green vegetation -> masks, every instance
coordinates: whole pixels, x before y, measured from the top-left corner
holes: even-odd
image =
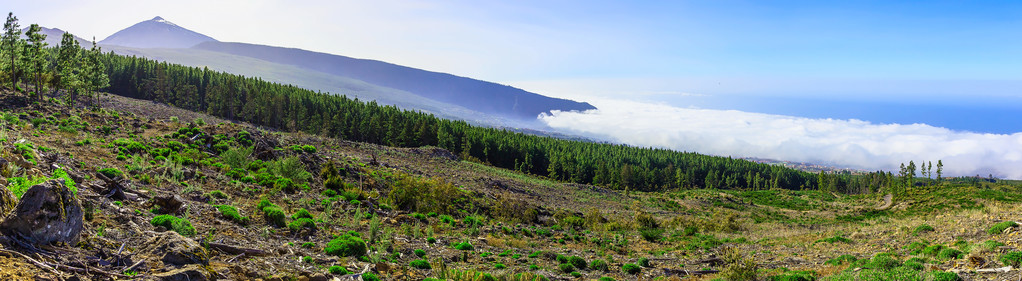
[[[635,264],[631,263],[627,263],[622,266],[622,271],[625,273],[634,275],[639,273],[641,271],[641,267]]]
[[[192,236],[196,233],[195,229],[188,220],[184,219],[171,215],[159,215],[155,217],[149,222],[154,226],[161,226],[165,228],[176,232],[184,236]]]
[[[249,217],[241,216],[236,207],[228,205],[217,205],[215,206],[221,214],[221,215],[230,220],[241,225],[246,225],[249,221]]]
[[[1022,251],[1013,251],[1003,255],[1000,260],[1003,264],[1007,266],[1018,267],[1022,264]]]
[[[996,224],[989,229],[988,232],[989,234],[994,235],[1002,233],[1005,230],[1009,228],[1017,227],[1018,225],[1016,222],[1012,221],[1004,221],[1006,222],[1001,222]]]
[[[421,259],[417,259],[419,260],[415,260],[411,261],[409,265],[414,268],[419,269],[431,269],[431,266],[428,261]]]
[[[345,234],[334,239],[329,242],[324,249],[325,253],[338,256],[342,256],[357,257],[366,254],[366,244],[361,238],[353,236],[349,234]]]

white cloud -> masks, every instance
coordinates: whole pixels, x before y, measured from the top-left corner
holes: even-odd
[[[592,103],[600,109],[586,112],[555,112],[551,115],[540,116],[540,120],[553,128],[597,138],[639,146],[650,146],[715,155],[727,155],[739,157],[758,157],[792,161],[822,163],[871,170],[896,170],[901,163],[944,160],[946,176],[991,175],[1015,179],[1022,179],[1022,133],[1007,134],[985,134],[955,131],[923,124],[879,124],[858,120],[815,119],[727,110],[679,108],[665,105],[616,100],[597,100]]]

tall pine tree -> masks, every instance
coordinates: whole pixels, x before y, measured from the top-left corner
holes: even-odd
[[[42,88],[44,75],[48,70],[48,61],[47,56],[49,53],[45,50],[47,43],[45,42],[46,34],[41,33],[41,27],[37,24],[31,24],[25,34],[29,43],[24,48],[23,57],[25,72],[32,75],[31,79],[35,86],[36,99],[41,102],[44,88]]]
[[[18,59],[21,53],[20,46],[22,42],[20,38],[21,32],[17,17],[13,16],[13,12],[10,12],[4,25],[4,33],[0,42],[2,42],[0,49],[3,51],[3,57],[5,65],[4,70],[9,73],[11,81],[11,90],[17,89],[16,84],[19,70],[18,63]]]

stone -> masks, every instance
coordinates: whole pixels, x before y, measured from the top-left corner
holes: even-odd
[[[194,281],[209,280],[201,267],[197,265],[188,265],[181,268],[162,273],[153,274],[152,277],[154,280],[167,281]]]
[[[146,243],[147,247],[140,252],[149,258],[157,258],[166,265],[179,266],[193,264],[206,264],[208,260],[208,255],[205,249],[197,242],[172,231],[167,231],[149,239]]]
[[[0,228],[6,235],[15,235],[27,238],[32,244],[49,244],[57,242],[62,242],[72,245],[77,244],[80,233],[83,228],[83,211],[80,201],[64,184],[63,180],[50,180],[31,187],[22,196],[12,213],[6,214]]]
[[[184,204],[184,200],[180,197],[176,195],[165,195],[163,196],[158,196],[150,203],[154,206],[160,207],[159,208],[158,212],[162,214],[173,214],[178,212]]]

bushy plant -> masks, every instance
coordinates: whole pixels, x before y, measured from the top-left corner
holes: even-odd
[[[813,281],[817,280],[813,271],[788,271],[781,274],[769,277],[769,281]]]
[[[561,263],[563,264],[559,264],[558,267],[561,271],[565,273],[569,273],[575,270],[574,266],[570,263]]]
[[[366,244],[361,238],[353,236],[349,234],[345,234],[334,239],[329,242],[324,249],[325,253],[338,256],[343,256],[356,257],[364,255],[366,252]]]
[[[592,270],[605,271],[608,269],[608,265],[605,260],[597,259],[590,262],[589,266]]]
[[[411,261],[409,265],[414,268],[421,269],[431,269],[431,266],[428,261],[427,261],[423,259],[417,259],[419,260],[415,260]]]
[[[578,256],[572,256],[568,258],[568,262],[580,270],[585,270],[587,266],[587,265],[586,261],[582,258]]]
[[[196,233],[189,220],[184,219],[171,215],[158,215],[150,221],[153,226],[161,226],[169,230],[172,230],[184,236],[192,236]]]
[[[473,245],[467,242],[462,242],[454,245],[454,248],[458,250],[466,251],[470,251],[474,250],[474,249]]]
[[[456,202],[463,197],[463,192],[452,184],[437,178],[429,179],[425,179],[401,173],[398,173],[391,190],[387,197],[391,205],[397,209],[420,212],[429,212],[450,213],[454,210],[451,202]],[[445,221],[442,217],[440,221]]]
[[[329,270],[330,274],[339,275],[343,275],[347,274],[347,269],[343,268],[345,267],[337,266],[331,266]]]
[[[914,234],[912,235],[918,235],[922,233],[929,232],[931,232],[935,230],[932,226],[925,224],[924,224],[915,228],[912,233]]]
[[[1016,222],[1012,221],[1004,221],[1006,222],[1001,222],[996,224],[989,229],[988,232],[989,234],[994,235],[1002,233],[1005,230],[1009,228],[1016,227],[1019,225]]]
[[[597,280],[599,281],[617,281],[613,278],[609,277],[602,277]]]
[[[1022,251],[1013,251],[1006,254],[1001,257],[1001,262],[1007,266],[1011,266],[1016,268],[1022,265]]]
[[[313,217],[311,213],[306,209],[305,208],[301,208],[290,217],[295,220],[303,218],[312,219],[313,219]]]
[[[248,222],[250,218],[243,216],[242,217],[236,208],[232,206],[228,205],[217,205],[215,206],[224,217],[229,219],[234,222],[245,226]]]
[[[291,222],[287,225],[289,229],[296,231],[303,229],[310,229],[314,230],[318,228],[317,227],[314,221],[310,218],[306,218],[302,218],[296,219]]]
[[[102,168],[104,169],[97,170],[97,172],[111,179],[113,179],[118,178],[123,176],[123,172],[116,168]]]
[[[641,267],[635,264],[631,263],[627,263],[622,266],[622,271],[625,273],[634,275],[637,274],[641,272]]]
[[[931,271],[928,275],[927,280],[938,281],[959,281],[963,279],[957,274],[953,272],[939,271]]]
[[[945,248],[938,253],[937,258],[944,260],[957,259],[962,257],[963,256],[963,252],[959,250],[951,248]]]
[[[638,265],[640,265],[642,267],[651,267],[650,260],[647,258],[643,257],[638,260]]]
[[[366,273],[361,276],[363,281],[380,281],[379,277],[376,275],[372,273]]]
[[[857,260],[856,256],[846,254],[829,260],[825,262],[825,264],[830,265],[836,265],[855,263]]]
[[[426,253],[424,250],[420,249],[416,249],[412,252],[418,257],[423,257],[427,254]]]

